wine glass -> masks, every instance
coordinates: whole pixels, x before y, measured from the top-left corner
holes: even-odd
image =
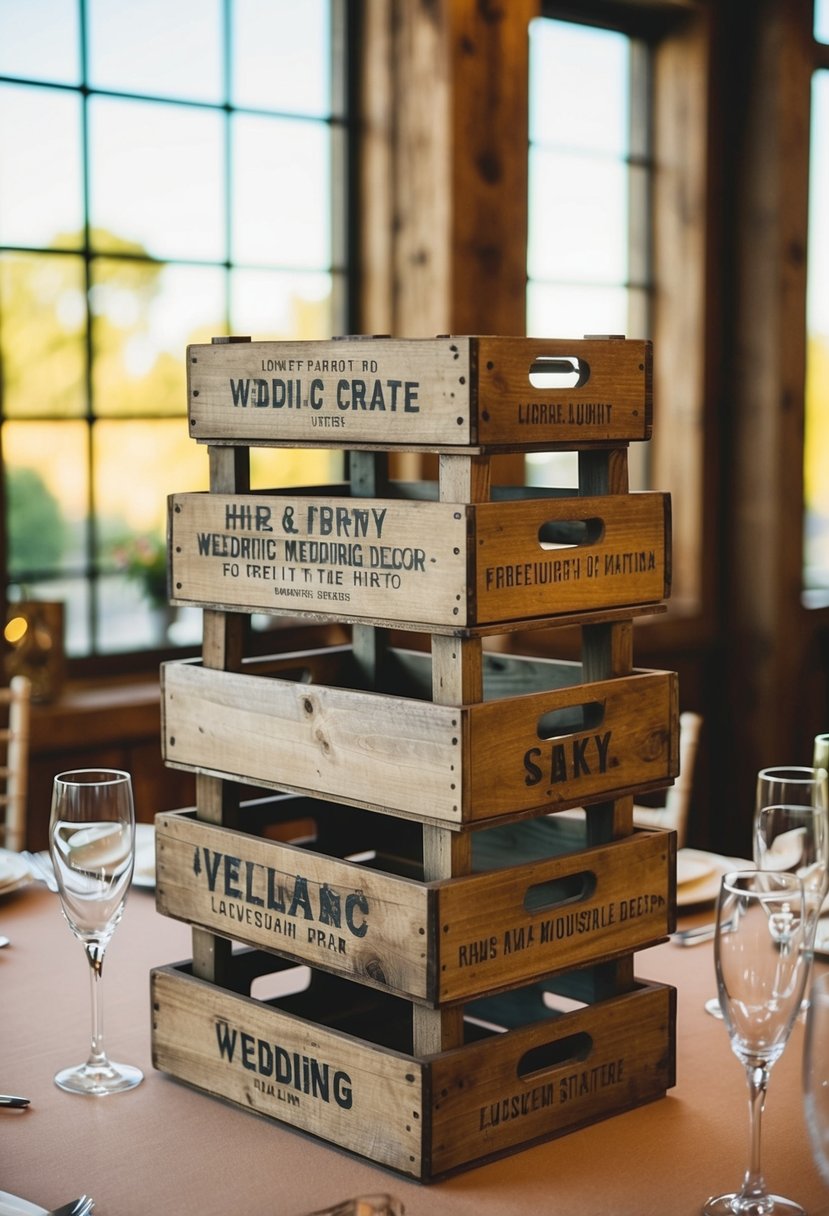
[[[54,777],[49,834],[49,849],[54,868],[63,914],[74,934],[83,944],[90,968],[92,1004],[92,1030],[90,1055],[85,1063],[58,1071],[54,1083],[68,1092],[92,1095],[105,1095],[129,1090],[140,1083],[144,1074],[136,1067],[110,1062],[104,1049],[101,980],[105,950],[122,916],[132,876],[134,861],[135,821],[131,778],[127,772],[103,769],[88,769],[61,773]]]
[[[822,807],[827,818],[827,828],[829,829],[829,781],[825,768],[801,766],[772,766],[759,770],[756,781],[753,838],[753,859],[758,868],[767,868],[758,849],[757,832],[757,822],[763,808],[776,805],[815,807]],[[829,873],[829,837],[824,834],[814,854],[826,857],[827,873]],[[715,997],[705,1001],[705,1010],[717,1019],[722,1017],[719,1000]],[[817,917],[812,928],[817,929]]]
[[[755,814],[764,806],[788,804],[793,805],[818,806],[826,810],[829,805],[829,780],[825,766],[774,766],[761,769],[757,775],[755,799]]]
[[[814,1160],[825,1182],[829,1186],[829,973],[824,973],[814,979],[808,1002],[803,1055],[803,1085],[805,1117]]]
[[[802,1000],[809,964],[808,915],[802,881],[792,873],[754,870],[729,873],[723,877],[717,905],[715,959],[718,994],[732,1050],[745,1067],[749,1091],[750,1159],[740,1190],[707,1199],[702,1216],[760,1216],[761,1212],[781,1216],[806,1216],[803,1208],[792,1200],[769,1193],[762,1173],[760,1157],[761,1121],[771,1068],[784,1050]]]

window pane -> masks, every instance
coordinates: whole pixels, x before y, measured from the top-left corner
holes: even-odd
[[[324,117],[330,112],[330,55],[329,0],[235,0],[233,7],[233,37],[232,102],[239,106]]]
[[[313,269],[327,267],[331,257],[330,220],[330,135],[324,124],[238,115],[232,121],[233,153],[231,182],[233,214],[232,257],[234,261],[252,264]]]
[[[225,257],[223,120],[220,113],[179,106],[95,97],[90,99],[90,206],[94,245],[102,251],[120,252],[130,245],[159,258],[221,260]]]
[[[76,0],[0,0],[0,74],[74,85],[80,84],[80,42],[78,26],[78,5]]]
[[[3,432],[9,538],[9,567],[12,578],[29,583],[33,574],[83,569],[88,491],[88,472],[85,425],[80,422],[50,422],[46,423],[7,423]]]
[[[293,274],[251,270],[231,272],[231,333],[258,339],[323,339],[332,337],[331,275],[326,274]]]
[[[71,255],[2,254],[0,258],[0,298],[4,311],[0,335],[0,353],[3,371],[3,410],[6,417],[80,416],[86,413],[85,287],[83,261]]]
[[[222,0],[143,0],[137,13],[135,4],[115,3],[111,0],[87,0],[89,83],[96,88],[213,102],[223,102],[222,27]]]
[[[251,486],[256,489],[284,487],[321,486],[341,481],[344,475],[344,465],[341,452],[319,448],[297,449],[251,449]]]
[[[804,491],[805,495],[804,580],[810,603],[829,604],[829,479],[827,475],[827,454],[829,450],[829,236],[824,219],[829,211],[829,155],[826,150],[829,137],[829,72],[818,72],[814,78],[810,169],[808,290],[807,295],[807,361],[804,463]]]
[[[209,460],[206,446],[195,444],[189,436],[185,418],[171,420],[97,423],[94,432],[95,501],[98,512],[98,560],[103,576],[99,590],[99,647],[106,651],[121,651],[176,642],[195,641],[198,636],[190,620],[185,637],[173,637],[169,629],[176,614],[155,611],[166,603],[166,526],[167,496],[174,492],[207,490],[209,483]],[[130,477],[124,477],[125,459],[129,463]]]
[[[95,499],[100,518],[101,557],[105,556],[109,537],[155,532],[164,536],[166,528],[167,495],[174,492],[207,489],[209,482],[207,446],[194,443],[189,435],[186,419],[183,414],[181,418],[144,421],[110,421],[97,423],[94,429]],[[125,464],[129,466],[130,476],[124,477]]]
[[[79,95],[51,89],[0,83],[0,243],[39,247],[79,247],[83,236],[83,201],[81,143],[81,108]]]
[[[829,43],[829,0],[815,0],[814,21],[814,35],[817,40],[822,42]]]
[[[562,283],[590,281],[600,283],[625,280],[627,271],[627,172],[623,163],[534,150],[530,153],[530,190],[528,262],[533,277]]]
[[[625,36],[614,32],[545,19],[530,22],[530,141],[566,149],[602,151],[619,155],[626,151],[628,136],[628,82],[629,42]]]
[[[628,297],[624,287],[582,287],[568,286],[565,290],[549,285],[530,283],[528,287],[527,306],[527,335],[538,337],[582,337],[586,334],[626,334],[628,329]]]
[[[93,261],[91,300],[94,320],[93,400],[97,416],[175,414],[183,416],[186,406],[185,347],[190,341],[208,341],[224,332],[225,272],[219,268],[205,267],[160,266],[151,262],[98,258]]]

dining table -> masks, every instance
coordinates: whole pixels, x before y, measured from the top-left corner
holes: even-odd
[[[636,953],[636,977],[671,984],[677,991],[675,1084],[656,1100],[427,1185],[414,1181],[289,1127],[202,1092],[152,1067],[150,970],[193,957],[192,927],[157,912],[153,887],[134,887],[106,954],[102,977],[106,1046],[112,1059],[140,1066],[145,1079],[135,1090],[101,1098],[65,1094],[52,1080],[59,1068],[85,1059],[90,1041],[90,981],[84,952],[62,916],[58,896],[33,881],[0,898],[0,933],[10,940],[0,952],[0,1092],[28,1097],[27,1108],[0,1108],[0,1191],[28,1200],[31,1212],[51,1209],[83,1193],[95,1198],[94,1216],[307,1216],[356,1196],[389,1195],[405,1216],[693,1216],[710,1195],[739,1188],[749,1156],[748,1091],[743,1067],[732,1053],[724,1024],[704,1011],[704,1003],[716,990],[712,942],[681,946],[673,936]],[[772,1069],[762,1129],[762,1162],[770,1190],[797,1200],[811,1216],[829,1215],[829,1191],[813,1162],[804,1115],[801,1078],[804,1026],[799,1018],[783,1054]],[[711,921],[714,905],[679,908],[678,928]],[[819,956],[815,973],[829,965]]]

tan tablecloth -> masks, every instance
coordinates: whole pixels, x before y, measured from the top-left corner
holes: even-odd
[[[0,899],[0,929],[13,943],[0,952],[0,1091],[27,1095],[33,1104],[26,1112],[0,1110],[0,1188],[48,1208],[86,1191],[96,1198],[95,1216],[226,1216],[298,1216],[356,1193],[390,1192],[403,1201],[407,1216],[692,1216],[708,1195],[739,1185],[748,1155],[747,1091],[742,1068],[731,1052],[723,1026],[703,1012],[703,1000],[715,990],[710,944],[685,950],[668,942],[637,957],[637,975],[674,984],[678,990],[677,1086],[662,1100],[428,1187],[404,1179],[284,1127],[197,1092],[151,1068],[148,970],[153,966],[191,957],[190,927],[157,915],[152,892],[133,890],[104,967],[105,1031],[110,1056],[142,1066],[147,1080],[133,1093],[97,1100],[66,1095],[52,1084],[56,1069],[86,1057],[90,1019],[88,970],[81,948],[62,919],[56,897],[36,886]],[[763,1129],[763,1161],[770,1188],[799,1200],[812,1216],[829,1214],[829,1196],[811,1160],[802,1111],[800,1081],[803,1028],[799,1023],[783,1056],[773,1070]]]

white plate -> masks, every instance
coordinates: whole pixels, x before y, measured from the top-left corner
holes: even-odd
[[[715,872],[716,868],[714,861],[709,855],[695,855],[693,850],[680,849],[677,854],[676,870],[678,887],[708,878]]]
[[[677,907],[685,907],[714,902],[718,897],[722,876],[730,871],[754,868],[754,862],[745,859],[726,857],[722,855],[691,849],[679,849],[677,855],[677,872],[678,876],[683,866],[699,865],[706,872],[696,880],[677,883]]]
[[[0,1191],[0,1216],[46,1216],[46,1209],[5,1192]]]
[[[136,824],[135,851],[135,861],[133,877],[133,885],[149,889],[154,888],[156,880],[155,869],[155,828],[153,824]]]
[[[32,876],[27,863],[19,854],[5,849],[0,849],[0,896],[5,895],[32,881]]]

